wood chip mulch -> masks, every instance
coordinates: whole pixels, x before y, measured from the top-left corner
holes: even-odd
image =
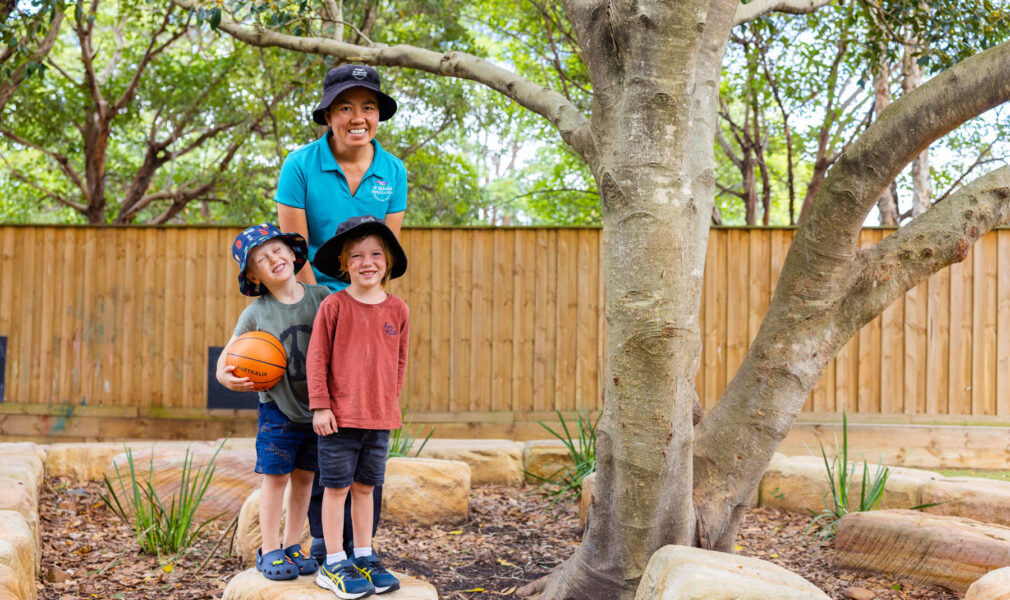
[[[219,599],[229,579],[245,568],[236,557],[227,522],[213,523],[195,548],[168,562],[138,552],[131,529],[116,518],[98,498],[98,483],[71,483],[47,477],[39,506],[43,553],[41,575],[37,588],[39,600],[149,600]],[[517,589],[551,571],[574,551],[580,538],[577,503],[565,500],[551,507],[548,499],[527,489],[485,485],[472,490],[469,522],[458,526],[433,527],[382,525],[375,540],[387,567],[433,583],[443,600],[459,600],[514,595]],[[855,573],[835,568],[832,544],[821,545],[805,534],[809,518],[758,507],[746,515],[737,544],[739,553],[768,560],[804,576],[834,599],[863,598],[881,600],[955,600],[959,596],[939,588],[914,587],[888,578]]]

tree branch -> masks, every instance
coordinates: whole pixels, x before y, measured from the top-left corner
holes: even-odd
[[[439,75],[475,81],[499,92],[528,109],[542,116],[555,126],[564,140],[585,157],[594,152],[592,139],[588,132],[588,119],[569,101],[556,91],[549,90],[483,59],[461,52],[440,53],[408,45],[401,44],[390,47],[375,44],[362,46],[321,38],[303,38],[261,29],[254,29],[237,23],[225,15],[218,28],[239,40],[254,46],[283,48],[309,54],[320,54],[377,65],[407,67]],[[172,0],[180,6],[189,10],[196,7],[195,0]]]
[[[751,21],[770,12],[779,12],[798,15],[811,13],[831,3],[832,0],[754,0],[746,4],[740,5],[734,16],[734,26]]]
[[[152,59],[185,34],[187,30],[188,17],[180,26],[162,45],[155,46],[158,37],[166,30],[172,15],[174,6],[169,4],[158,30],[151,35],[151,40],[141,59],[135,69],[133,77],[123,92],[113,105],[112,111],[117,112],[123,108],[132,100],[144,72]]]
[[[64,15],[60,10],[55,16],[46,34],[35,50],[26,61],[19,65],[10,75],[6,81],[0,82],[0,111],[2,111],[24,79],[24,75],[29,63],[38,62],[42,57],[47,56],[58,36]],[[22,39],[18,42],[23,44],[26,40]]]
[[[0,134],[23,146],[30,147],[50,157],[59,166],[61,171],[66,174],[83,193],[86,193],[86,186],[76,171],[71,167],[69,159],[66,156],[62,155],[20,136],[15,132],[0,126]]]

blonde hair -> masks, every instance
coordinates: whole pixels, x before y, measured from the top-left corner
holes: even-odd
[[[349,239],[342,245],[339,257],[340,267],[340,274],[350,277],[346,267],[349,263],[350,257],[351,247],[362,242],[368,238],[375,237],[378,239],[384,255],[386,264],[386,270],[380,283],[382,288],[385,289],[391,277],[391,273],[395,264],[395,259],[389,249],[387,242],[383,236],[377,233],[370,233],[355,238]]]

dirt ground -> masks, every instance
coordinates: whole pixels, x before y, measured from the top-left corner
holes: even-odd
[[[131,529],[117,519],[98,498],[98,484],[74,484],[47,477],[39,506],[42,538],[42,574],[37,586],[39,600],[148,600],[189,600],[219,598],[229,579],[244,568],[233,554],[232,536],[227,522],[212,524],[196,547],[168,563],[138,552]],[[576,503],[569,501],[549,507],[550,501],[526,489],[486,485],[472,490],[469,523],[456,527],[381,526],[376,541],[387,567],[431,582],[444,600],[515,596],[516,589],[550,571],[573,552],[579,540]],[[959,596],[938,588],[918,588],[884,578],[861,575],[835,568],[832,545],[819,546],[805,534],[808,518],[757,507],[746,516],[738,542],[738,552],[772,561],[806,577],[834,599],[846,599],[853,587],[870,591],[877,600],[955,600]]]

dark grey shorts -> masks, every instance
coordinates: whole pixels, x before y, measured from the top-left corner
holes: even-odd
[[[318,463],[320,475],[320,484],[327,488],[347,488],[354,482],[375,486],[383,484],[387,454],[389,430],[380,430],[345,428],[339,428],[337,433],[318,437]]]

